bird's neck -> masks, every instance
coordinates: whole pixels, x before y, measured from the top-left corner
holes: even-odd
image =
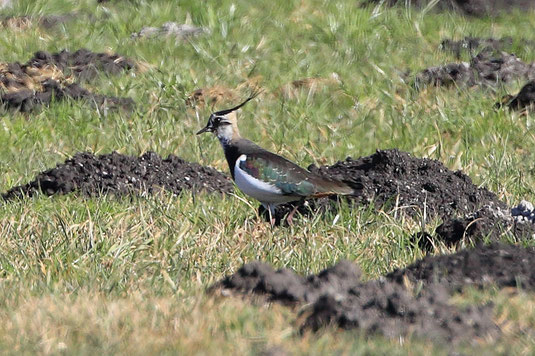
[[[225,150],[235,142],[242,138],[241,137],[238,128],[233,125],[230,125],[223,127],[217,131],[217,137],[219,140],[224,150]]]

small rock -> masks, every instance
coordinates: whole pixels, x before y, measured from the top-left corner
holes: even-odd
[[[515,222],[522,223],[526,222],[535,223],[535,209],[532,203],[523,199],[517,206],[511,209],[511,213],[513,217]]]
[[[203,34],[208,32],[207,29],[186,24],[178,24],[174,22],[166,22],[160,27],[143,27],[139,32],[131,34],[131,38],[145,38],[164,37],[168,37],[173,36],[179,39],[183,40]]]

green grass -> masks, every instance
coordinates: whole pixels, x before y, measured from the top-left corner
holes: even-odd
[[[438,50],[442,38],[470,35],[535,39],[533,13],[516,13],[491,20],[466,18],[453,14],[422,13],[401,9],[363,9],[354,1],[166,1],[124,1],[97,6],[93,1],[23,0],[5,14],[48,14],[74,10],[95,16],[94,21],[73,21],[48,31],[35,26],[25,30],[2,29],[0,40],[1,61],[27,61],[35,51],[88,48],[94,51],[110,50],[152,65],[148,72],[96,79],[86,85],[102,94],[132,97],[138,103],[135,113],[112,112],[101,115],[89,106],[75,102],[58,103],[33,114],[3,113],[0,122],[0,192],[32,180],[36,174],[79,152],[141,154],[149,149],[165,156],[170,154],[228,171],[218,141],[209,135],[197,137],[193,134],[205,124],[210,108],[196,112],[186,107],[185,100],[194,89],[219,85],[234,88],[256,76],[268,94],[294,80],[310,77],[329,77],[336,72],[342,83],[319,90],[314,96],[304,89],[293,99],[267,94],[247,105],[239,115],[242,135],[305,166],[372,154],[377,149],[398,147],[417,156],[439,159],[452,169],[463,169],[476,184],[485,185],[510,204],[535,199],[533,165],[535,154],[534,118],[491,108],[505,92],[514,93],[525,83],[517,81],[495,91],[465,88],[429,89],[417,94],[402,80],[404,72],[455,61],[454,55]],[[367,337],[355,331],[328,330],[319,334],[297,335],[297,313],[284,307],[249,304],[237,299],[216,299],[205,296],[204,288],[249,261],[259,259],[304,273],[317,272],[343,258],[357,262],[371,279],[424,256],[424,252],[413,246],[408,238],[420,228],[419,222],[366,208],[351,210],[344,206],[335,225],[333,215],[317,216],[288,228],[271,229],[256,216],[256,202],[241,195],[226,197],[205,194],[173,196],[163,193],[157,196],[88,198],[79,196],[41,197],[0,204],[0,349],[6,353],[79,354],[112,353],[255,354],[275,346],[294,354],[447,354],[450,345],[433,344],[425,339],[390,340],[379,336]],[[497,320],[507,320],[503,338],[459,347],[461,352],[532,353],[535,312],[528,293],[510,298],[505,292],[470,292],[455,298],[457,302],[494,300]],[[169,40],[132,40],[129,35],[144,26],[157,26],[171,20],[210,28],[211,34],[186,43]],[[534,49],[515,46],[515,53],[527,62],[535,60]],[[430,232],[440,221],[432,221],[427,227]]]

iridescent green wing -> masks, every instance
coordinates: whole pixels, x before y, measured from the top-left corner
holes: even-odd
[[[239,167],[248,174],[260,180],[273,185],[280,189],[284,195],[296,195],[305,197],[315,194],[316,190],[315,185],[309,180],[311,173],[296,165],[290,161],[269,152],[261,152],[263,153],[246,154],[246,161],[241,161]]]

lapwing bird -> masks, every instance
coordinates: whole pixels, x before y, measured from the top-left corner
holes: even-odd
[[[238,127],[236,112],[259,93],[255,93],[240,104],[230,109],[215,112],[210,115],[207,125],[196,133],[212,132],[220,140],[233,179],[240,190],[244,193],[260,201],[264,208],[269,210],[271,223],[275,224],[275,206],[288,202],[303,201],[308,198],[322,197],[332,195],[347,195],[353,193],[353,189],[342,182],[322,177],[302,168],[287,159],[262,148],[251,141],[241,137]],[[297,204],[287,217],[287,221],[291,226],[293,217],[299,204]]]

